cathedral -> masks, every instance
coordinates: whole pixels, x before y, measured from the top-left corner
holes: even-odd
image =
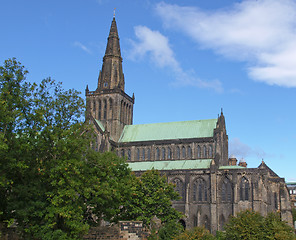
[[[284,179],[280,177],[263,162],[256,168],[248,168],[244,160],[239,160],[239,164],[234,156],[228,157],[228,138],[224,115],[222,111],[217,118],[201,120],[133,125],[133,106],[136,98],[125,93],[125,80],[122,65],[122,60],[118,33],[115,16],[111,25],[101,71],[99,73],[97,88],[92,92],[86,86],[87,118],[94,126],[96,135],[93,147],[98,151],[114,151],[121,157],[125,157],[131,169],[137,174],[153,168],[158,170],[167,177],[167,181],[175,184],[175,190],[179,192],[181,198],[173,203],[173,207],[184,214],[184,218],[180,220],[184,227],[204,226],[212,232],[222,230],[230,215],[235,215],[242,210],[251,209],[265,215],[269,212],[276,211],[280,213],[282,219],[292,224],[291,206],[288,191]]]

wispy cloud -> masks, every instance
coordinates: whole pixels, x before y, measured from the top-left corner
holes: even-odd
[[[165,26],[182,32],[194,39],[201,47],[211,49],[217,53],[232,59],[246,62],[249,76],[254,80],[264,82],[270,85],[275,85],[287,87],[296,87],[296,2],[292,0],[247,0],[233,5],[229,8],[213,11],[205,11],[195,7],[187,7],[169,4],[163,2],[156,5],[156,11],[163,21]]]
[[[262,159],[266,157],[267,155],[264,150],[258,147],[254,148],[253,148],[246,144],[242,142],[241,141],[239,138],[234,138],[229,141],[229,153],[230,155],[234,155],[237,158],[256,157],[259,159]]]
[[[81,49],[87,53],[90,54],[92,53],[90,49],[88,48],[83,44],[77,41],[75,41],[73,45],[80,48]]]
[[[205,81],[200,79],[196,77],[194,72],[187,72],[181,67],[179,62],[178,62],[166,36],[162,35],[159,31],[154,31],[145,26],[136,26],[134,30],[138,41],[132,41],[132,48],[130,58],[136,59],[140,57],[149,56],[151,61],[157,66],[161,68],[168,67],[175,76],[176,80],[174,83],[176,85],[184,85],[195,86],[201,88],[210,88],[221,93],[222,87],[221,83],[217,80],[213,81]]]

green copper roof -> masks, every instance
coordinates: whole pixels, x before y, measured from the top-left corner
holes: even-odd
[[[221,170],[226,169],[246,169],[246,167],[241,167],[243,166],[234,165],[236,166],[220,166],[219,168],[220,170],[223,169]]]
[[[132,171],[145,171],[153,169],[153,168],[157,170],[177,170],[198,169],[206,169],[210,168],[210,166],[212,159],[201,159],[197,160],[185,160],[165,161],[153,161],[147,162],[149,161],[137,162],[129,162],[128,164]]]
[[[103,125],[99,120],[95,119],[96,122],[103,132],[105,131],[105,129]]]
[[[159,140],[182,139],[198,138],[209,137],[213,137],[213,131],[216,127],[217,119],[211,119],[207,120],[203,120],[185,121],[180,122],[158,123],[152,124],[130,125],[126,125],[118,142],[129,142],[148,141]]]

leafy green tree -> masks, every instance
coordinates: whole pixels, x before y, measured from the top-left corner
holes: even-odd
[[[174,185],[167,182],[166,178],[160,175],[159,171],[155,170],[151,170],[144,173],[139,177],[134,177],[131,188],[132,190],[132,195],[130,199],[127,199],[122,210],[122,219],[127,220],[138,220],[142,221],[148,227],[152,219],[155,215],[163,223],[170,221],[176,220],[180,219],[182,215],[176,210],[172,206],[172,200],[176,200],[179,199],[178,193],[174,191]]]
[[[296,220],[296,208],[292,208],[292,212],[293,222],[295,222]]]
[[[269,213],[267,217],[264,220],[265,239],[287,240],[292,240],[296,239],[296,237],[294,233],[294,229],[285,222],[281,220],[280,215],[277,213]]]
[[[203,240],[214,240],[215,238],[208,230],[203,227],[195,227],[195,228],[187,230],[186,230],[182,233],[178,235],[173,238],[175,240],[196,240],[194,239]]]
[[[25,82],[27,72],[21,64],[14,59],[8,59],[0,69],[0,201],[1,222],[10,222],[14,218],[25,239],[80,239],[87,231],[90,225],[96,224],[102,219],[113,222],[119,213],[123,198],[130,193],[126,186],[130,184],[131,180],[130,170],[124,160],[111,153],[100,154],[91,149],[92,131],[91,127],[82,122],[84,113],[84,102],[77,91],[73,90],[64,91],[60,84],[49,78],[44,80],[38,85]]]
[[[226,240],[251,239],[261,239],[271,239],[282,240],[286,239],[289,240],[296,239],[295,235],[292,228],[286,223],[282,221],[277,213],[271,213],[266,217],[261,216],[258,212],[247,210],[242,212],[241,212],[235,217],[231,217],[229,222],[226,226],[224,235]]]
[[[158,229],[152,229],[152,233],[151,234],[148,238],[150,240],[170,240],[182,233],[184,229],[182,225],[181,225],[179,221],[169,221],[165,223]]]
[[[239,240],[237,239],[246,240],[255,240],[264,239],[264,224],[263,226],[264,219],[259,213],[249,210],[245,210],[247,211],[240,212],[236,217],[232,216],[230,219],[228,224],[226,224],[225,229],[225,235],[226,239],[231,240]]]

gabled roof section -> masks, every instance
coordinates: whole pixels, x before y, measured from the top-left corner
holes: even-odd
[[[198,138],[213,137],[214,130],[216,127],[217,119],[210,119],[206,120],[202,120],[184,121],[179,122],[159,123],[152,124],[130,125],[126,125],[119,140],[120,143],[127,142],[152,141],[159,140],[187,139],[194,138]]]
[[[236,166],[221,166],[220,165],[219,170],[223,170],[238,169],[246,169],[246,167],[241,167],[243,166],[234,165]]]
[[[199,169],[209,169],[212,159],[199,159],[197,160],[184,160],[164,161],[152,161],[132,162],[128,162],[128,164],[132,171],[145,171],[153,169],[160,170],[178,170]]]

